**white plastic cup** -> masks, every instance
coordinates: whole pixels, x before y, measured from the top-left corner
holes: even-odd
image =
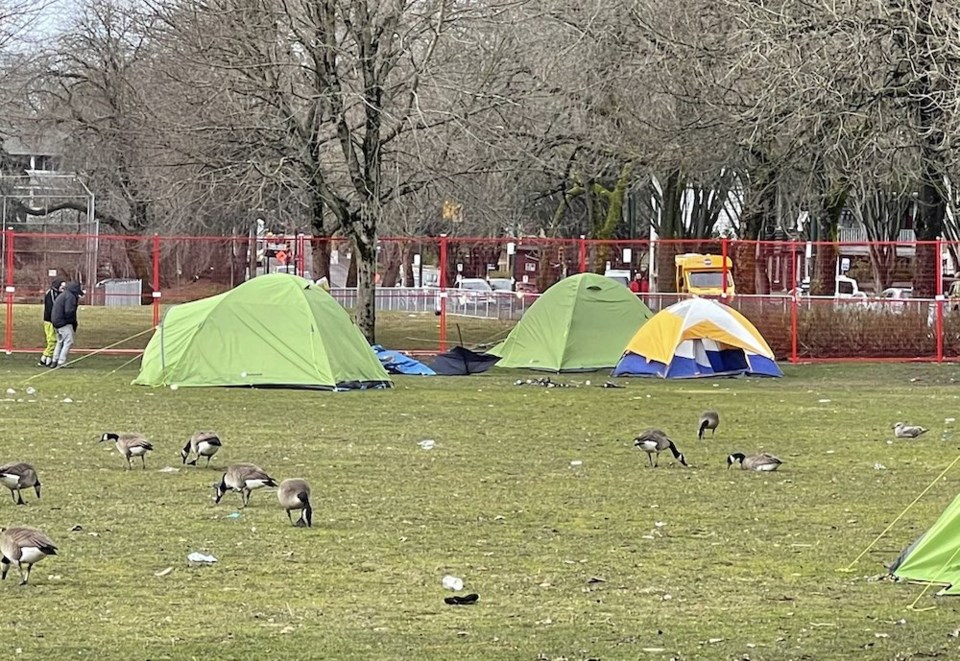
[[[444,588],[454,591],[458,591],[463,589],[464,583],[461,578],[450,575],[445,575],[442,579],[442,584]]]
[[[421,448],[425,450],[429,450],[435,447],[435,441],[432,439],[426,439],[425,440],[421,440],[418,444]]]

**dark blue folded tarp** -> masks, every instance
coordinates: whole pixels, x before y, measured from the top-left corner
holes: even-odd
[[[438,375],[467,375],[485,372],[495,365],[500,359],[499,357],[475,352],[461,346],[457,346],[447,352],[437,355],[433,363],[433,368]]]
[[[422,363],[406,355],[399,352],[387,350],[379,344],[372,347],[385,370],[391,374],[424,375],[435,375],[434,370]]]

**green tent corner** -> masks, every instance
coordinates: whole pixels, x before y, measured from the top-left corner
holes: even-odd
[[[504,341],[487,352],[501,358],[497,367],[523,368],[555,372],[584,371],[615,367],[622,355],[625,347],[636,332],[652,315],[650,309],[624,285],[610,278],[591,273],[585,273],[568,277],[551,286],[529,309]]]
[[[173,307],[168,310],[147,346],[134,384],[152,386],[266,386],[326,389],[390,387],[391,381],[375,354],[348,314],[332,296],[320,287],[294,275],[273,274],[257,277],[226,293]]]
[[[890,573],[899,579],[946,585],[939,595],[960,595],[960,495],[951,503],[927,532],[905,549],[901,555],[890,567]]]

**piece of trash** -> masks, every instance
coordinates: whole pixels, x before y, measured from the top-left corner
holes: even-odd
[[[573,460],[569,463],[572,468],[576,468],[582,466],[583,463],[582,460]]]
[[[944,419],[944,423],[946,424],[950,424],[956,421],[956,419],[952,417],[949,417]],[[29,391],[28,389],[28,393],[29,395]]]
[[[665,522],[659,521],[654,523],[656,528],[661,528],[665,526],[666,524]]]
[[[171,566],[168,567],[153,574],[157,577],[162,577],[168,575],[175,569]]]
[[[158,471],[158,472],[167,473],[172,473],[179,472],[180,469],[175,467],[170,466],[166,466]]]
[[[601,387],[606,388],[624,388],[624,386],[608,381],[601,386]]]
[[[829,399],[820,399],[819,398],[818,403],[829,403],[832,401]]]
[[[724,641],[724,639],[722,638],[711,638],[707,640],[708,645],[709,644],[716,644]]]
[[[642,650],[641,651],[649,653],[661,653],[666,651],[665,648],[655,648],[649,647],[647,648],[642,648]]]
[[[36,394],[36,389],[32,387],[28,387],[26,390],[26,394],[28,395],[32,395]]]
[[[8,388],[6,391],[6,394],[9,395],[14,395],[16,394],[16,390],[12,388]]]
[[[886,467],[881,463],[878,462],[874,464],[874,469],[879,471],[882,470],[886,470]]]
[[[209,564],[217,562],[217,558],[213,556],[197,552],[192,552],[187,556],[187,560],[192,563]]]
[[[480,596],[476,593],[472,593],[467,595],[461,596],[456,595],[445,597],[444,602],[449,605],[469,605],[477,602]]]
[[[463,589],[464,583],[462,579],[458,577],[450,575],[445,575],[442,579],[441,583],[444,588],[454,591],[458,591]]]
[[[587,581],[589,584],[602,583],[606,582],[605,579],[601,578],[602,577],[593,576]]]
[[[82,531],[83,529],[84,528],[80,525],[78,524],[73,526],[70,530],[72,532]]]
[[[586,380],[585,383],[586,386],[590,386],[591,385],[591,381],[590,380]]]
[[[435,441],[432,439],[426,439],[418,442],[418,444],[421,448],[425,450],[429,450],[435,447]]]
[[[73,403],[73,401],[71,398],[67,397],[62,400],[62,403]]]
[[[234,519],[238,519],[242,516],[241,513],[237,512],[233,512],[225,516],[224,518]]]
[[[662,598],[663,601],[671,600],[672,599],[672,595],[668,593],[663,595]]]
[[[889,635],[890,634],[877,632],[875,635],[876,638],[889,638]]]
[[[178,389],[178,385],[176,384],[171,384],[170,387],[170,389],[175,391],[176,390]]]

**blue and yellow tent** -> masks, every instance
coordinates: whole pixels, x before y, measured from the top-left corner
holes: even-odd
[[[659,312],[644,324],[631,340],[613,372],[613,376],[659,376],[665,378],[685,378],[743,374],[779,377],[783,374],[776,364],[774,354],[753,324],[736,310],[712,300],[691,297]]]

